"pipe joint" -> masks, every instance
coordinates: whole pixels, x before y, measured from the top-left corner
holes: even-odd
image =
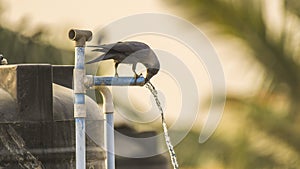
[[[86,41],[90,41],[92,38],[92,32],[87,30],[81,30],[75,29],[71,29],[69,32],[69,39],[74,40],[76,43],[76,47],[81,47],[85,46]]]
[[[112,94],[109,89],[108,87],[102,86],[101,87],[97,87],[97,88],[100,92],[103,97],[103,111],[105,114],[109,114],[113,113],[114,109],[113,98]]]
[[[84,81],[85,70],[83,69],[74,69],[73,73],[74,79],[74,93],[85,93],[85,85],[81,82],[85,82]]]
[[[85,85],[86,89],[89,89],[93,87],[94,85],[94,76],[92,75],[85,75],[84,78],[84,87]]]

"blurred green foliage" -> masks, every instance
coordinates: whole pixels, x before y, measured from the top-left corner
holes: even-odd
[[[46,34],[47,30],[45,26],[38,29],[32,31],[31,36],[26,36],[18,32],[14,32],[2,26],[6,24],[0,20],[0,53],[4,55],[4,57],[8,59],[9,64],[24,63],[38,63],[61,64],[73,64],[74,56],[73,51],[64,49],[57,48],[50,44],[42,40],[42,37]],[[26,20],[22,20],[23,23],[16,24],[17,30],[22,30],[26,29]],[[4,8],[0,5],[0,17],[3,12]]]
[[[224,116],[220,126],[213,138],[203,145],[197,144],[197,134],[191,133],[180,145],[176,147],[179,160],[183,168],[208,168],[245,169],[262,168],[266,169],[281,168],[300,168],[300,139],[299,135],[300,131],[299,125],[300,119],[300,61],[299,39],[300,21],[300,1],[296,0],[286,0],[278,1],[280,8],[271,10],[274,16],[280,16],[283,18],[267,17],[267,10],[271,3],[275,3],[275,1],[257,0],[246,1],[242,0],[168,0],[171,4],[186,12],[186,16],[198,23],[206,23],[213,27],[217,30],[216,35],[227,38],[230,42],[230,37],[239,39],[249,48],[254,59],[264,71],[264,82],[258,92],[250,96],[239,96],[231,95],[232,91],[228,91],[226,107]],[[277,26],[271,23],[279,20],[283,23]],[[213,161],[211,165],[207,165],[209,161]]]
[[[43,30],[36,32],[34,36],[28,37],[24,36],[19,33],[11,31],[0,26],[0,40],[1,44],[0,47],[0,51],[4,56],[4,57],[8,59],[9,64],[24,63],[38,63],[61,64],[72,64],[74,60],[73,59],[73,52],[70,50],[59,49],[55,47],[40,40],[39,37],[43,34]]]

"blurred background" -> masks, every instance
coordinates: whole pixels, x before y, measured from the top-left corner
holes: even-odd
[[[55,0],[50,1],[30,0],[23,1],[15,0],[0,0],[0,51],[8,60],[10,64],[23,63],[74,64],[73,42],[67,40],[67,33],[70,28],[77,28],[95,30],[108,23],[121,17],[144,12],[158,12],[176,15],[184,18],[198,27],[208,37],[218,53],[224,70],[227,89],[227,99],[223,116],[219,126],[213,136],[205,143],[199,144],[198,139],[203,120],[210,98],[210,92],[206,93],[201,100],[197,122],[185,138],[175,148],[181,169],[243,169],[262,168],[267,169],[280,168],[300,168],[300,130],[299,126],[300,118],[300,75],[300,21],[300,1],[294,0],[253,0],[249,1],[239,0],[165,0],[135,0],[109,1],[89,0],[84,2],[67,0],[63,1]],[[161,130],[159,126],[154,124],[150,129]],[[138,125],[132,125],[138,129],[142,128]],[[132,111],[125,106],[126,111]]]

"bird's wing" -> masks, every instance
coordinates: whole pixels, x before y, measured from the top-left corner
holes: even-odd
[[[91,47],[95,47],[96,49],[91,50],[95,52],[112,53],[121,53],[126,55],[126,54],[128,55],[133,52],[134,52],[134,50],[130,44],[131,43],[125,42],[116,42],[118,43],[107,44],[95,46],[88,46]]]
[[[138,56],[135,54],[133,54],[142,49],[144,50],[145,48],[148,49],[149,47],[143,43],[139,42],[129,41],[125,41],[127,42],[120,42],[109,44],[108,44],[97,46],[99,48],[92,50],[95,51],[102,52],[106,53],[86,63],[88,64],[104,60],[114,59],[116,61],[124,63],[133,63],[138,61],[134,58]],[[124,58],[126,60],[128,60],[123,62]],[[127,57],[130,56],[132,57]]]
[[[139,50],[135,52],[130,55],[125,59],[122,61],[125,63],[134,63],[138,62],[143,64],[144,65],[148,68],[155,68],[159,69],[160,65],[157,57],[153,50],[149,48],[150,49],[145,49]]]
[[[131,43],[129,42],[119,42],[115,44],[110,50],[110,51],[125,54],[123,55],[128,55],[136,51],[133,47]]]
[[[105,53],[85,63],[88,64],[89,64],[101,61],[102,60],[117,59],[114,57],[118,57],[115,55],[118,55],[119,52],[115,50],[119,50],[120,46],[121,45],[116,45],[122,42],[118,42],[118,43],[107,44],[96,46],[89,46],[92,47],[96,47],[98,48],[91,51],[102,52],[103,52]]]
[[[130,55],[129,54],[142,49],[146,49],[150,47],[144,43],[135,41],[127,41],[125,42],[119,42],[110,44],[106,44],[97,46],[88,46],[90,47],[94,47],[98,48],[91,51],[105,52],[106,53],[110,51],[118,52],[121,53],[126,54]]]

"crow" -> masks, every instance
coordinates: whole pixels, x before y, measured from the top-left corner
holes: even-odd
[[[160,68],[160,64],[158,59],[156,55],[152,49],[146,44],[141,42],[133,41],[127,41],[123,42],[119,42],[110,44],[106,44],[97,46],[87,46],[90,47],[96,47],[96,49],[92,50],[105,53],[101,55],[86,63],[87,64],[89,64],[97,62],[104,60],[108,60],[113,59],[115,63],[115,76],[118,77],[117,68],[120,63],[125,64],[132,64],[132,70],[135,76],[135,78],[137,78],[142,75],[140,74],[139,76],[136,72],[136,67],[138,63],[140,63],[144,65],[147,70],[147,73],[145,79],[145,83],[147,83],[153,76],[157,74]]]

